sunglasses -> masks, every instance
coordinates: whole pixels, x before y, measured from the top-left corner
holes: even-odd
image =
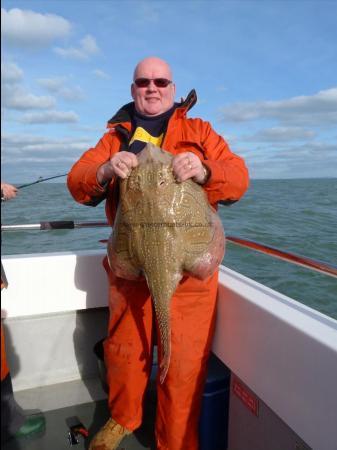
[[[156,78],[152,79],[146,78],[138,78],[134,80],[135,85],[140,88],[148,87],[149,86],[151,81],[153,81],[156,87],[160,88],[164,88],[168,86],[168,85],[172,83],[172,81],[165,78]]]

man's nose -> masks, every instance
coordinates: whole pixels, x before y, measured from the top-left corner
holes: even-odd
[[[157,86],[155,85],[154,80],[150,80],[150,82],[148,86],[147,85],[147,90],[153,91],[157,90]]]

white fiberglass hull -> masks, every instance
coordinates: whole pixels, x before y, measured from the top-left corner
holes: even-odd
[[[220,272],[217,324],[213,347],[214,352],[267,406],[314,450],[336,450],[337,434],[337,391],[335,386],[337,377],[337,322],[285,296],[222,266]],[[9,355],[14,387],[18,394],[23,390],[84,379],[93,379],[97,374],[97,363],[92,353],[92,345],[105,335],[108,317],[107,300],[107,281],[101,262],[105,253],[101,251],[81,251],[83,252],[9,256],[2,259],[10,286],[3,293],[2,312],[7,318],[5,322],[10,347]]]

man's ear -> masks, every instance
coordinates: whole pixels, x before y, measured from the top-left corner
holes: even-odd
[[[134,83],[132,83],[130,88],[131,96],[133,99],[134,101],[135,96],[135,92]]]

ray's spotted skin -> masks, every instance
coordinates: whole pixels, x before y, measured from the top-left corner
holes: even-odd
[[[203,279],[211,275],[222,261],[225,249],[225,238],[223,228],[219,217],[209,204],[202,187],[190,179],[181,183],[174,178],[171,164],[173,155],[149,143],[138,156],[139,165],[133,169],[129,177],[120,181],[120,201],[113,232],[108,242],[108,255],[111,268],[120,277],[134,280],[145,276],[154,304],[160,338],[160,382],[164,382],[170,363],[170,300],[184,273]]]

